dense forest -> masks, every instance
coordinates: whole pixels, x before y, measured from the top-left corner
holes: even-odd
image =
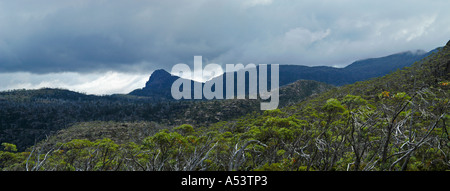
[[[10,171],[117,171],[187,171],[196,170],[219,171],[273,171],[379,171],[390,170],[433,171],[450,170],[450,117],[448,113],[450,86],[450,42],[429,56],[411,66],[384,76],[340,87],[334,87],[303,81],[285,87],[283,105],[275,110],[254,113],[260,105],[247,100],[204,101],[198,102],[173,102],[155,103],[142,101],[141,98],[123,96],[116,97],[92,98],[86,95],[77,95],[72,99],[43,98],[45,94],[16,91],[2,93],[0,99],[1,111],[2,136],[24,132],[25,127],[49,133],[40,139],[29,137],[34,143],[22,143],[23,147],[17,147],[18,140],[2,137],[0,156],[0,169]],[[295,98],[303,87],[311,87],[311,91]],[[126,119],[117,122],[117,118]]]

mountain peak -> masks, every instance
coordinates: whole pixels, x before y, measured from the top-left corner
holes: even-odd
[[[156,70],[151,74],[154,75],[156,74],[157,75],[172,75],[170,73],[163,69],[158,69]]]
[[[168,79],[173,77],[170,73],[162,69],[157,69],[159,70],[155,70],[150,76],[149,79],[146,84],[146,86],[150,86],[152,84],[158,84],[163,83],[163,82],[168,80]]]
[[[178,76],[173,76],[168,72],[167,71],[162,69],[157,69],[159,70],[155,70],[150,76],[149,79],[146,83],[145,87],[141,89],[137,89],[129,93],[132,95],[145,96],[167,97],[171,96],[171,86],[173,82],[179,78]]]
[[[151,74],[150,79],[155,78],[166,78],[172,76],[170,73],[163,69],[159,69],[157,70],[156,70]]]

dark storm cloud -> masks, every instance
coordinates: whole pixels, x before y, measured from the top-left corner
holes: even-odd
[[[234,63],[267,63],[317,65],[342,65],[363,57],[379,56],[411,49],[432,49],[445,43],[449,39],[450,25],[450,14],[444,9],[450,5],[447,1],[330,1],[275,1],[267,0],[227,1],[158,1],[55,1],[46,0],[36,1],[0,1],[0,73],[22,71],[34,73],[108,71],[112,70],[124,72],[147,72],[160,68],[169,69],[177,63],[192,64],[194,55],[200,55],[209,61],[221,64]]]

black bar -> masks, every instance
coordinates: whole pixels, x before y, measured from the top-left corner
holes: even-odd
[[[396,187],[401,188],[412,186],[413,189],[416,185],[433,186],[443,186],[442,183],[447,182],[450,172],[321,172],[270,172],[266,171],[260,172],[213,172],[209,171],[203,172],[193,171],[195,172],[0,172],[0,184],[5,185],[11,184],[27,186],[46,187],[50,185],[57,186],[58,184],[65,185],[65,188],[79,188],[83,189],[95,187],[104,188],[108,187],[117,189],[121,187],[134,188],[142,190],[165,190],[169,191],[174,190],[278,190],[282,189],[291,190],[307,190],[329,188],[334,188],[359,187],[362,189],[374,188],[391,189]],[[190,180],[188,185],[182,185],[185,180]],[[206,179],[214,180],[213,184]]]

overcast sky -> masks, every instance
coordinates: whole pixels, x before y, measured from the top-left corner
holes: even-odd
[[[360,59],[383,56],[404,51],[420,49],[428,51],[445,44],[450,38],[450,1],[446,0],[421,1],[417,0],[257,0],[174,0],[167,1],[157,0],[148,1],[144,0],[114,1],[108,0],[0,0],[0,90],[21,88],[58,87],[95,94],[127,93],[136,88],[143,87],[152,71],[161,68],[170,71],[173,65],[180,63],[192,65],[194,56],[203,55],[204,63],[231,64],[293,64],[314,66],[321,65],[342,67]]]

